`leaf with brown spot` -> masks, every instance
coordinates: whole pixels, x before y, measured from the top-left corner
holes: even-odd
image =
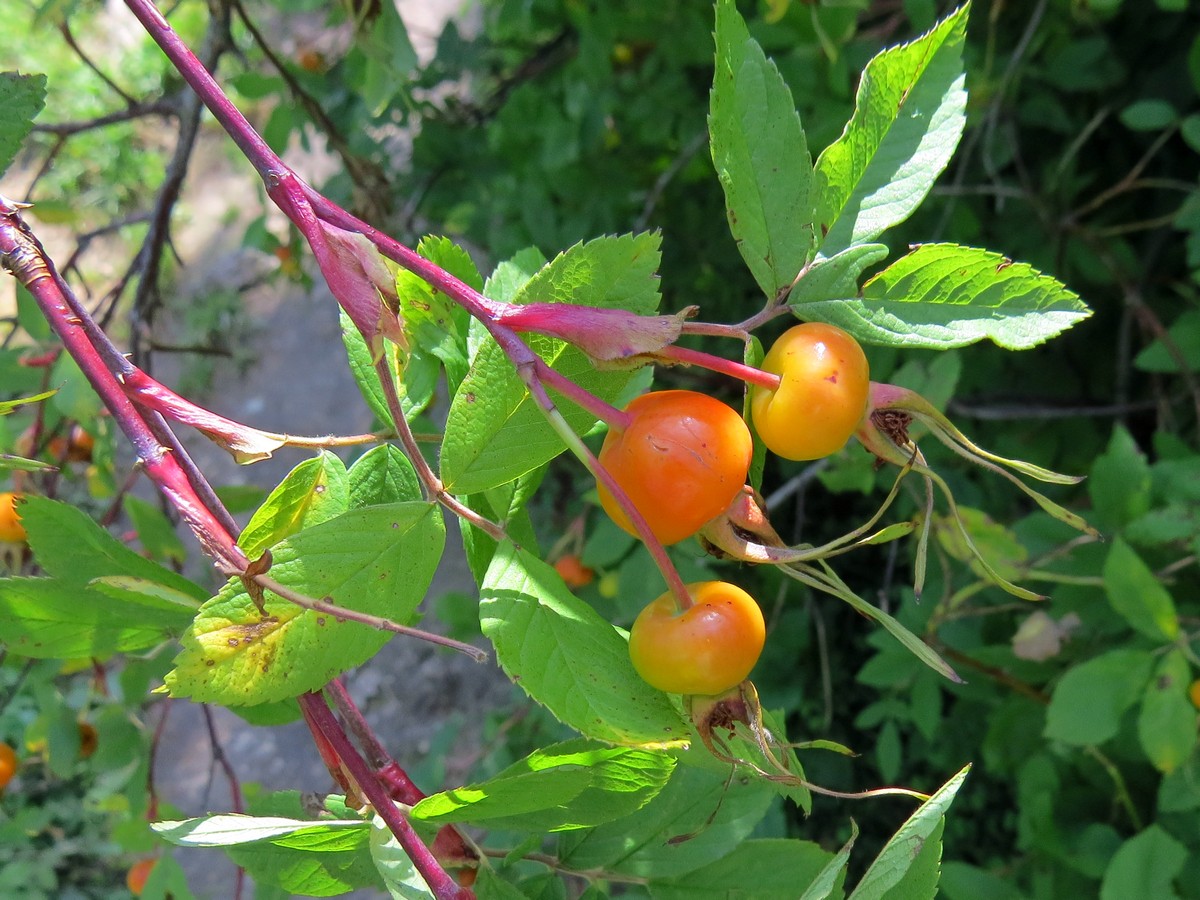
[[[341,672],[365,662],[385,644],[390,634],[296,606],[268,590],[264,592],[266,617],[261,614],[240,580],[232,578],[215,597],[205,603],[181,641],[183,648],[165,682],[170,695],[230,706],[251,705],[276,701],[319,688]],[[444,524],[437,505],[421,502],[406,502],[356,509],[295,534],[272,548],[271,577],[290,589],[313,598],[326,598],[338,606],[408,624],[430,583],[444,547]]]

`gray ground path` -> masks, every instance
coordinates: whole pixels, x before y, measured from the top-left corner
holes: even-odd
[[[272,284],[246,294],[246,310],[254,328],[256,361],[247,371],[219,370],[206,396],[192,398],[233,419],[270,430],[298,434],[358,433],[369,429],[372,420],[347,369],[338,329],[336,304],[322,284],[308,292],[287,284]],[[480,664],[412,639],[394,638],[373,660],[346,678],[349,689],[392,754],[405,765],[419,762],[448,721],[464,724],[448,766],[453,776],[455,759],[470,759],[485,712],[509,701],[513,689],[494,662]],[[187,268],[177,292],[184,302],[215,287],[236,283],[264,260],[240,253],[236,243],[243,229],[230,223],[230,210],[240,199],[258,196],[253,172],[230,157],[226,137],[210,128],[202,138],[177,215],[174,236]],[[258,784],[265,788],[329,793],[335,789],[302,722],[275,728],[254,727],[222,708],[209,709],[216,735],[240,782]],[[203,708],[186,701],[172,701],[156,762],[156,781],[164,799],[189,816],[231,810],[230,787],[214,757]],[[214,485],[250,483],[270,488],[308,454],[285,450],[270,460],[243,468],[199,435],[179,429],[187,447]],[[234,869],[222,853],[212,850],[177,851],[196,896],[218,899],[233,897]],[[427,55],[447,18],[460,12],[461,0],[397,0],[418,52]],[[446,554],[428,598],[453,590],[475,593],[452,526]],[[331,162],[318,156],[288,156],[303,175],[319,182]],[[160,356],[153,373],[168,385],[176,385],[179,363]]]

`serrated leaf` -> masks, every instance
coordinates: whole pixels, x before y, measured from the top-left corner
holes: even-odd
[[[777,900],[781,898],[798,896],[798,892],[818,877],[833,855],[814,842],[780,839],[751,839],[738,846],[733,852],[705,866],[669,880],[652,879],[647,887],[653,900],[687,900],[709,898],[720,900],[733,896],[743,900]]]
[[[535,700],[548,708],[556,717],[585,736],[615,744],[661,746],[687,740],[688,729],[666,695],[650,687],[633,671],[626,640],[605,620],[567,589],[553,567],[507,542],[498,547],[480,590],[480,619],[484,634],[493,642],[501,667]]]
[[[288,473],[254,514],[238,539],[238,544],[250,559],[256,559],[273,545],[304,528],[319,524],[345,512],[349,504],[349,488],[346,470],[340,459],[329,451],[322,451],[318,456],[300,463]]]
[[[32,129],[33,121],[43,108],[46,95],[46,76],[41,74],[23,75],[17,72],[0,72],[0,174],[4,173],[17,154],[23,141]]]
[[[873,862],[850,896],[850,900],[874,900],[885,896],[904,881],[921,856],[922,850],[928,842],[935,841],[943,825],[945,815],[970,770],[969,764],[946,783],[908,819],[892,837]],[[927,896],[927,894],[917,893],[912,896]]]
[[[171,695],[231,706],[272,702],[317,689],[341,672],[370,658],[388,639],[388,633],[298,606],[265,591],[266,617],[262,616],[240,580],[232,579],[217,596],[206,602],[181,642],[182,649],[165,681]],[[438,506],[419,501],[356,509],[299,533],[275,546],[269,576],[292,590],[313,598],[327,598],[336,605],[407,624],[427,590],[444,548],[444,526]]]
[[[399,448],[391,444],[384,444],[370,450],[353,463],[348,473],[349,503],[355,509],[368,506],[417,500],[422,498],[421,485],[412,464]]]
[[[956,150],[965,122],[966,90],[962,54],[969,2],[912,43],[883,51],[867,64],[859,84],[854,113],[841,136],[821,154],[816,164],[817,221],[824,235],[820,248],[827,257],[852,245],[870,241],[895,224],[904,221],[918,207]]]
[[[441,477],[447,489],[460,495],[477,493],[508,482],[556,457],[565,447],[526,390],[511,362],[495,342],[484,342],[450,405],[441,455]],[[518,291],[516,302],[566,303],[622,309],[648,314],[656,310],[659,299],[657,277],[660,237],[656,234],[602,238],[572,247],[543,268]],[[558,372],[607,402],[615,402],[633,375],[627,371],[598,371],[583,352],[554,338],[530,334],[525,336],[527,344]],[[559,408],[570,425],[580,435],[595,425],[595,416],[568,402],[559,402]]]
[[[1188,698],[1188,687],[1191,681],[1190,667],[1184,654],[1177,649],[1163,657],[1152,679],[1147,683],[1138,718],[1138,733],[1140,742],[1149,760],[1164,774],[1170,774],[1183,765],[1197,745],[1197,711]]]
[[[804,132],[789,88],[777,69],[750,35],[732,0],[720,0],[716,12],[716,61],[709,116],[710,147],[717,174],[725,194],[729,226],[742,256],[763,292],[771,299],[788,287],[810,257],[816,241],[810,192],[812,164]]]
[[[1153,657],[1148,651],[1117,649],[1093,658],[1070,669],[1055,686],[1047,712],[1045,734],[1047,738],[1075,746],[1099,745],[1115,736],[1119,730],[1121,716],[1142,696],[1153,667]]]
[[[868,281],[859,298],[804,305],[802,315],[841,326],[865,342],[909,348],[949,349],[989,338],[1001,347],[1018,350],[1035,347],[1092,315],[1076,294],[1056,280],[1023,263],[1015,263],[994,252],[951,244],[922,244]]]
[[[452,394],[468,370],[467,334],[470,317],[461,306],[411,272],[400,270],[395,279],[404,331],[408,339],[409,350],[401,355],[400,362],[406,382],[406,394],[426,396],[436,378],[430,378],[431,361],[435,373],[439,363],[445,367],[449,388]],[[418,253],[476,290],[482,290],[483,282],[469,255],[446,238],[426,237],[417,246]]]
[[[128,575],[161,585],[197,600],[204,600],[209,594],[202,587],[129,549],[81,511],[65,503],[34,496],[26,496],[21,507],[22,521],[28,533],[28,539],[38,564],[50,575],[68,582],[82,584],[105,576]]]
[[[190,618],[190,611],[181,608],[163,609],[135,602],[86,587],[82,583],[54,578],[0,578],[0,640],[12,653],[31,658],[55,658],[106,657],[115,652],[129,652],[156,645],[181,633]]]
[[[1128,544],[1117,537],[1110,548],[1103,569],[1104,588],[1110,604],[1135,631],[1155,640],[1174,641],[1179,634],[1180,626],[1172,596],[1155,575]]]
[[[721,773],[680,765],[656,800],[621,820],[585,830],[568,832],[559,837],[558,857],[566,867],[578,870],[598,869],[634,876],[668,880],[685,874],[730,854],[745,841],[766,812],[776,794],[755,779],[729,779],[729,772]]]
[[[578,740],[538,750],[485,782],[432,795],[418,803],[411,812],[413,818],[439,824],[457,822],[511,830],[550,832],[590,827],[628,815],[652,799],[667,784],[676,760],[660,752],[609,746]]]
[[[796,314],[805,319],[814,310],[811,304],[829,301],[852,301],[859,296],[858,277],[869,267],[887,257],[889,248],[881,244],[869,243],[854,246],[841,251],[831,257],[819,257],[801,277],[789,295],[788,302]]]

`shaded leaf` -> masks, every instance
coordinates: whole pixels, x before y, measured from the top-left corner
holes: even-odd
[[[666,695],[648,686],[631,667],[626,639],[608,622],[569,591],[553,568],[525,551],[505,542],[498,547],[481,587],[480,618],[483,632],[494,644],[500,665],[532,698],[547,707],[557,718],[586,736],[616,744],[662,746],[686,740],[689,731]]]

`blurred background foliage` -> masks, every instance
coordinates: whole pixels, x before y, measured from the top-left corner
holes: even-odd
[[[947,823],[942,891],[947,898],[1200,897],[1200,770],[1193,685],[1200,673],[1200,514],[1200,302],[1200,14],[1185,0],[978,0],[968,25],[968,127],[959,152],[918,214],[886,236],[894,259],[911,243],[945,240],[996,250],[1059,278],[1091,304],[1095,316],[1046,347],[1019,355],[987,345],[941,354],[868,348],[874,379],[911,385],[938,403],[982,447],[1090,479],[1053,496],[1087,515],[1107,541],[1079,542],[1017,493],[931,444],[922,447],[973,516],[973,534],[999,568],[1050,597],[1034,607],[979,582],[938,520],[939,546],[921,602],[911,594],[911,558],[897,545],[858,552],[838,564],[843,579],[932,641],[968,681],[959,687],[941,680],[845,606],[785,584],[772,573],[743,568],[732,575],[761,599],[774,632],[755,677],[766,706],[785,711],[796,739],[827,738],[852,746],[860,757],[815,756],[805,763],[814,782],[850,791],[889,782],[931,789],[969,760],[977,764]],[[466,5],[422,63],[390,7],[371,0],[216,3],[231,25],[218,72],[275,148],[324,148],[339,164],[320,188],[404,241],[439,232],[467,245],[484,271],[530,244],[549,255],[597,234],[661,229],[663,309],[699,304],[705,321],[738,321],[758,309],[758,292],[734,248],[705,138],[712,59],[712,7],[693,1],[486,0]],[[791,86],[814,153],[834,139],[852,110],[858,71],[879,48],[917,36],[951,7],[933,0],[764,0],[738,5]],[[172,152],[154,118],[137,117],[109,129],[33,135],[26,158],[49,161],[33,192],[40,213],[82,233],[142,210]],[[602,517],[579,467],[567,459],[551,466],[533,513],[550,556],[577,555],[594,573],[578,591],[619,624],[629,623],[652,576],[645,555]],[[861,524],[891,484],[856,445],[818,465],[770,461],[763,481],[773,519],[785,538],[817,544]],[[51,78],[45,121],[87,120],[122,103],[71,51],[70,36],[86,34],[101,5],[82,1],[33,8],[0,36],[0,57],[32,61]],[[145,41],[131,41],[117,80],[131,101],[177,100],[178,82]],[[844,804],[818,798],[809,820],[781,807],[768,828],[839,845],[850,833]],[[306,279],[295,242],[264,215],[247,229],[245,243],[278,260],[277,278]],[[851,809],[861,829],[861,860],[907,816],[908,805],[877,799]],[[546,735],[539,715],[516,722],[497,712],[496,769]],[[709,373],[660,371],[658,383],[701,388],[737,403],[736,386]],[[209,28],[204,4],[183,0],[171,20],[196,45]],[[4,393],[39,388],[32,374],[5,363]],[[452,596],[441,606],[452,625],[471,630],[470,605]],[[145,238],[139,219],[121,230],[131,249]],[[10,703],[0,723],[13,732],[21,706]],[[685,575],[700,551],[681,547]],[[223,294],[214,321],[231,314]],[[924,498],[905,495],[909,515]]]

